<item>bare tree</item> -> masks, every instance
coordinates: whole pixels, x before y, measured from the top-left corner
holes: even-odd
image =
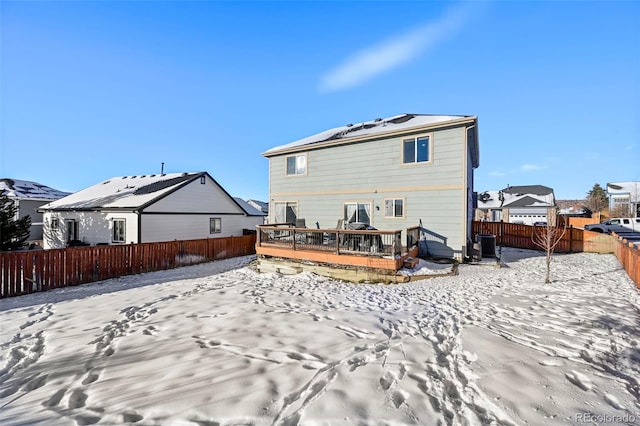
[[[627,204],[618,204],[620,205],[616,205],[610,213],[611,217],[631,217],[632,215],[631,209],[629,205]]]
[[[532,242],[537,246],[543,249],[546,254],[546,273],[545,282],[546,284],[550,283],[550,266],[554,250],[558,244],[562,239],[567,231],[566,224],[563,227],[553,226],[549,223],[545,226],[537,226],[533,228],[532,235]]]

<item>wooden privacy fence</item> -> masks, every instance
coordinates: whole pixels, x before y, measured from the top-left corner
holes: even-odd
[[[496,245],[519,248],[538,250],[543,250],[533,243],[532,236],[536,229],[545,228],[526,225],[501,222],[485,222],[473,221],[473,232],[474,238],[479,234],[491,234],[496,236]],[[578,228],[568,227],[565,234],[556,247],[554,251],[566,253],[579,252],[614,253],[615,249],[615,238],[609,235],[590,231],[586,231]]]
[[[636,284],[640,289],[640,248],[638,243],[629,242],[629,241],[621,237],[617,237],[616,242],[615,254],[629,276]]]
[[[0,297],[4,298],[113,278],[122,276],[167,269],[215,260],[231,258],[255,253],[256,235],[234,237],[105,246],[77,247],[62,249],[0,253]]]

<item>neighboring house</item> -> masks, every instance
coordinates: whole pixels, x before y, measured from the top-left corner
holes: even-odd
[[[255,230],[256,225],[263,223],[263,215],[254,210],[248,211],[232,197],[207,172],[155,174],[115,177],[43,206],[41,210],[44,214],[45,229],[44,248],[62,248],[71,242],[89,244],[121,244],[209,238],[243,235],[243,229]]]
[[[239,197],[233,197],[236,201],[243,209],[248,214],[253,217],[258,217],[262,218],[258,224],[264,224],[265,219],[268,213],[262,211],[254,206],[254,205],[246,201]],[[250,230],[257,231],[255,227]]]
[[[43,224],[42,213],[38,212],[39,207],[50,202],[64,197],[70,194],[35,182],[15,179],[4,178],[0,180],[0,192],[3,192],[17,205],[16,220],[26,216],[30,216],[31,224],[29,242],[40,242],[43,238]]]
[[[540,185],[529,185],[525,186],[509,186],[499,191],[485,191],[477,195],[476,219],[487,221],[502,221],[512,223],[531,225],[538,223],[546,223],[555,224],[557,207],[553,189]]]
[[[269,210],[269,223],[305,223],[307,227],[335,228],[340,224],[356,222],[382,230],[403,230],[403,242],[406,228],[422,225],[434,240],[430,244],[430,253],[437,256],[462,258],[470,256],[473,207],[473,171],[479,164],[478,129],[476,116],[403,114],[397,116],[334,128],[289,144],[272,148],[262,154],[269,159],[270,187]]]
[[[250,199],[246,202],[254,208],[268,215],[269,209],[269,203],[256,200]]]
[[[584,198],[581,200],[555,200],[558,207],[558,214],[566,216],[585,216],[589,213],[584,209],[587,202]]]
[[[631,181],[629,182],[622,182],[608,183],[606,190],[609,197],[609,209],[612,213],[618,206],[623,206],[627,208],[629,213],[632,217],[640,217],[640,182],[636,181]]]

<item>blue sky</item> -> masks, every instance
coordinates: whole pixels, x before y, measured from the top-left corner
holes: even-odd
[[[640,2],[507,1],[466,3],[425,1],[273,2],[156,1],[30,2],[1,1],[0,106],[0,177],[32,180],[61,190],[76,191],[114,176],[158,173],[163,161],[165,172],[207,171],[234,196],[268,200],[268,161],[260,153],[335,126],[405,113],[478,115],[481,165],[475,172],[477,191],[500,189],[508,185],[542,184],[554,188],[557,199],[582,198],[595,184],[640,179]]]

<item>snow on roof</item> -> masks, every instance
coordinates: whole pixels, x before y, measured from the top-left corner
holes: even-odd
[[[511,186],[499,191],[486,191],[478,194],[478,209],[484,209],[522,208],[531,207],[555,207],[556,205],[554,194],[552,189],[541,185],[532,185],[528,186]]]
[[[204,174],[206,172],[192,172],[188,173],[156,174],[115,177],[40,207],[45,210],[53,210],[111,208],[124,208],[131,209],[138,208],[177,188],[184,183]]]
[[[250,216],[266,216],[266,214],[250,205],[250,204],[239,197],[234,197],[234,199],[245,212]]]
[[[285,145],[277,146],[266,151],[264,155],[270,155],[279,151],[293,149],[299,147],[322,142],[386,133],[401,130],[438,124],[442,124],[453,121],[466,118],[472,118],[472,116],[460,115],[439,115],[417,114],[402,114],[386,118],[379,118],[370,121],[342,126],[330,129]]]
[[[260,200],[248,199],[250,200],[246,200],[249,204],[260,210],[264,213],[268,213],[268,206],[269,206],[267,202],[259,201]]]
[[[20,199],[30,199],[53,200],[63,198],[71,193],[61,191],[36,182],[6,178],[2,178],[0,181],[0,192],[4,191],[9,198]]]
[[[628,182],[616,182],[607,184],[607,191],[610,195],[621,194],[629,194],[632,202],[640,201],[640,181],[630,181]]]

